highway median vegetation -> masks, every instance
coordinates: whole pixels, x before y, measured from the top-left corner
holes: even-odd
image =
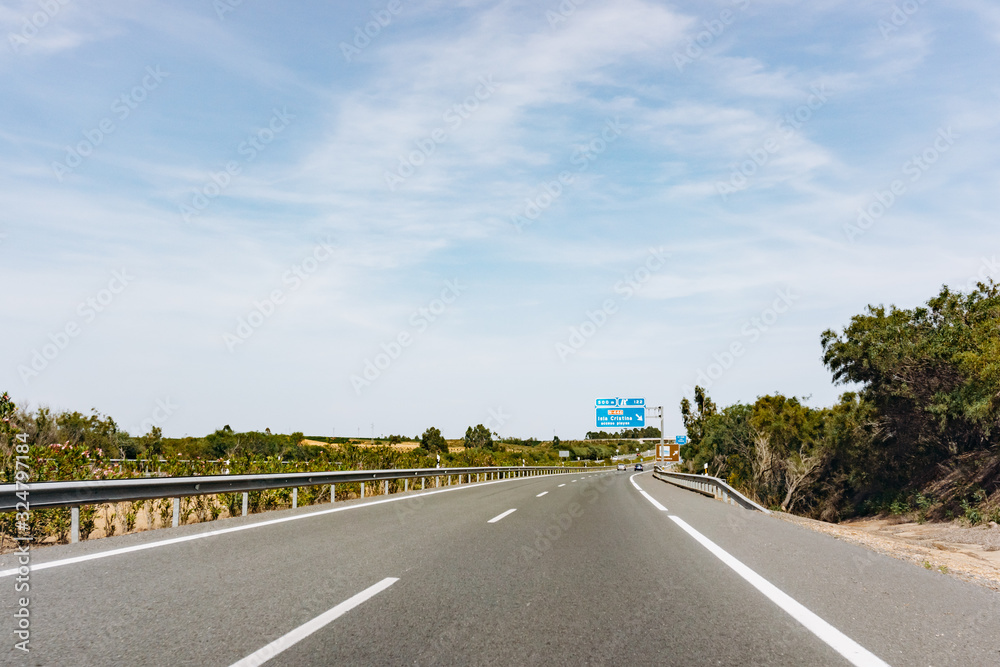
[[[821,335],[823,359],[835,382],[852,386],[832,408],[813,408],[779,393],[758,397],[753,404],[738,403],[719,409],[702,387],[695,387],[694,400],[683,399],[680,408],[690,443],[680,449],[688,471],[717,475],[763,505],[828,521],[881,514],[894,515],[918,521],[964,518],[968,523],[1000,522],[1000,290],[991,280],[964,294],[945,287],[924,306],[912,309],[871,305],[840,332],[828,330]]]

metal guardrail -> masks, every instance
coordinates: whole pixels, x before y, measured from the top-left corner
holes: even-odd
[[[749,499],[719,478],[702,475],[673,472],[665,470],[659,466],[654,466],[653,477],[678,486],[720,499],[725,502],[771,515],[770,511]]]
[[[248,514],[248,492],[292,487],[292,508],[297,507],[297,488],[307,486],[331,486],[331,502],[335,502],[335,484],[361,483],[360,497],[365,498],[365,483],[383,481],[383,493],[388,493],[388,481],[404,479],[404,491],[409,490],[409,481],[421,480],[421,488],[425,488],[426,479],[435,479],[435,486],[440,486],[441,478],[446,477],[448,485],[456,475],[460,485],[464,475],[470,483],[474,475],[480,481],[563,473],[577,473],[608,469],[604,467],[477,467],[371,470],[260,474],[252,475],[216,475],[150,478],[135,478],[57,482],[42,482],[0,485],[0,512],[24,511],[25,507],[36,509],[67,507],[72,508],[71,529],[71,542],[79,540],[79,506],[165,498],[173,498],[173,527],[179,526],[180,498],[184,497],[228,493],[242,493],[242,516]],[[25,490],[29,492],[27,504],[17,493]]]

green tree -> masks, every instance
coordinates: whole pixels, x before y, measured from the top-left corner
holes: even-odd
[[[17,426],[18,409],[6,391],[0,397],[0,466],[2,466],[2,481],[8,483],[14,482],[15,464],[15,438],[20,430]]]
[[[467,448],[473,448],[492,449],[493,442],[491,432],[484,425],[480,424],[474,427],[468,427],[464,439],[464,446]]]
[[[439,452],[448,453],[448,448],[447,443],[441,434],[440,430],[434,427],[430,427],[420,436],[421,447],[430,453]]]
[[[683,421],[689,442],[680,449],[681,457],[686,461],[690,461],[699,457],[699,452],[708,419],[717,412],[716,404],[708,397],[705,389],[697,385],[694,390],[695,406],[696,410],[692,410],[692,406],[687,397],[683,397],[680,406]]]
[[[751,464],[753,448],[752,430],[750,424],[750,419],[753,413],[753,406],[740,403],[735,403],[710,416],[705,422],[702,439],[691,461],[691,469],[702,470],[705,463],[709,464],[709,474],[725,478],[736,487],[746,488],[752,480]]]
[[[824,460],[823,443],[820,437],[826,413],[806,407],[796,398],[775,394],[760,397],[754,405],[750,421],[753,444],[750,464],[752,484],[758,497],[769,505],[779,504],[783,510],[789,511],[800,498],[806,484],[819,470]]]
[[[860,398],[873,406],[879,417],[878,438],[870,444],[879,450],[881,483],[875,485],[893,489],[935,474],[935,465],[959,454],[996,448],[1000,440],[1000,306],[998,285],[990,281],[965,294],[944,288],[922,308],[904,309],[869,306],[864,314],[853,317],[850,324],[839,334],[829,329],[822,334],[823,358],[837,383],[861,384]]]
[[[822,436],[824,440],[827,457],[822,473],[814,480],[811,491],[816,500],[814,516],[826,521],[837,521],[844,516],[852,514],[865,499],[882,491],[881,471],[884,465],[883,430],[884,421],[871,403],[866,401],[857,392],[847,392],[840,396],[839,402],[827,412]]]

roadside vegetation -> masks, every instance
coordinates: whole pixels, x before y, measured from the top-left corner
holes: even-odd
[[[16,446],[27,447],[29,482],[114,479],[142,477],[325,471],[338,470],[500,466],[582,465],[575,460],[608,456],[606,449],[589,447],[584,444],[511,439],[500,440],[483,425],[468,428],[465,439],[447,441],[434,426],[415,439],[397,435],[371,440],[306,436],[301,433],[237,432],[227,425],[203,437],[166,438],[158,428],[136,437],[121,429],[113,418],[94,411],[87,415],[77,412],[54,412],[44,407],[33,410],[19,409],[6,393],[0,396],[0,467],[3,483],[14,483]],[[80,538],[112,535],[172,525],[172,498],[80,507]],[[201,522],[242,514],[242,493],[181,498],[181,523]],[[40,542],[67,542],[70,528],[70,508],[31,510],[29,522],[30,532]],[[275,489],[249,493],[250,514],[290,506],[292,489]],[[299,488],[298,505],[331,501],[329,485]],[[0,551],[11,544],[10,536],[15,534],[15,513],[0,513]],[[337,484],[337,500],[359,497],[360,484]],[[554,445],[572,452],[571,462],[559,457]],[[403,490],[402,479],[389,482],[389,493]],[[382,493],[381,485],[369,485],[368,495]],[[405,450],[392,446],[404,442],[417,446]]]
[[[828,330],[821,335],[823,359],[835,382],[851,386],[831,408],[811,408],[798,399],[777,393],[719,408],[702,387],[696,387],[693,402],[683,398],[680,408],[690,442],[680,450],[688,472],[703,472],[707,462],[709,474],[720,477],[764,505],[828,521],[881,514],[894,515],[917,521],[963,519],[973,525],[1000,520],[1000,291],[992,281],[964,294],[944,288],[924,306],[912,309],[870,306],[841,331]]]

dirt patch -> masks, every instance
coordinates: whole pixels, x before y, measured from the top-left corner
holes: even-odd
[[[994,523],[970,528],[957,522],[920,524],[889,519],[859,519],[833,524],[779,512],[773,512],[773,516],[865,547],[877,552],[927,568],[947,573],[1000,592],[1000,528]]]

